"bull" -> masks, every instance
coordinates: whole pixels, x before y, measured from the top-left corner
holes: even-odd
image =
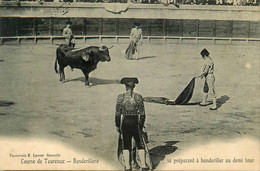
[[[54,68],[57,74],[59,73],[60,75],[60,81],[64,82],[65,81],[65,77],[64,68],[68,66],[70,66],[72,71],[75,68],[80,69],[83,73],[85,77],[85,85],[89,87],[89,73],[93,71],[97,68],[97,64],[101,61],[102,62],[108,61],[107,62],[111,61],[111,59],[109,53],[109,49],[113,47],[108,48],[105,46],[98,47],[96,46],[92,46],[85,48],[77,49],[75,50],[69,46],[64,44],[62,44],[57,48],[56,53],[56,57],[55,64]],[[57,62],[59,65],[59,71],[58,73],[57,66]]]

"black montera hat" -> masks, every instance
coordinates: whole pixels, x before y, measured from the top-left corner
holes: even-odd
[[[208,56],[209,54],[208,50],[204,48],[201,52],[200,54],[203,56]]]
[[[141,24],[139,22],[135,22],[134,25],[139,26]]]
[[[134,77],[125,77],[121,79],[120,83],[122,84],[129,85],[129,83],[133,83],[134,84],[132,85],[137,84],[139,83],[138,78]]]
[[[71,21],[67,21],[66,24],[66,25],[70,24],[68,25],[72,25],[72,22]]]

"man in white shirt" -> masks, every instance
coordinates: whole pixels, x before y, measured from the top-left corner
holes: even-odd
[[[70,28],[72,23],[70,22],[65,23],[68,25],[63,29],[63,31],[62,35],[65,36],[66,36],[66,37],[65,41],[66,39],[66,44],[69,46],[73,47],[74,49],[75,45],[75,40],[73,36],[71,28]]]
[[[140,47],[142,44],[142,29],[140,28],[139,27],[140,24],[136,22],[134,27],[132,29],[130,35],[130,43],[125,53],[127,59],[138,59],[139,57],[140,51]],[[137,53],[137,58],[133,58],[133,56],[135,53],[136,51]]]
[[[203,49],[200,54],[204,60],[204,66],[203,73],[196,78],[201,78],[205,77],[204,89],[203,90],[204,93],[203,100],[200,104],[200,106],[207,106],[207,99],[209,93],[212,97],[213,103],[212,109],[211,107],[210,110],[215,110],[217,109],[216,98],[214,85],[215,81],[214,72],[214,65],[213,61],[209,55],[209,52],[205,49]]]

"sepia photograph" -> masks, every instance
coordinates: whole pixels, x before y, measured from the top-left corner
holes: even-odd
[[[260,0],[254,0],[0,0],[0,170],[125,170],[129,171],[168,170],[215,170],[233,170],[256,171],[260,169],[260,63]]]

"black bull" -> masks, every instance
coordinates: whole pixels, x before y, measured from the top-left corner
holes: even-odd
[[[95,46],[91,46],[89,47],[76,50],[72,50],[74,49],[68,46],[69,45],[62,44],[57,48],[56,53],[56,57],[55,64],[54,68],[56,72],[57,73],[60,73],[60,81],[64,82],[65,80],[64,68],[68,66],[70,66],[72,70],[76,68],[81,70],[85,76],[85,85],[89,86],[89,73],[96,69],[99,62],[99,61],[103,62],[107,61],[108,62],[111,60],[108,48],[105,46],[99,47]],[[59,72],[58,72],[57,67],[57,61],[59,65]]]

